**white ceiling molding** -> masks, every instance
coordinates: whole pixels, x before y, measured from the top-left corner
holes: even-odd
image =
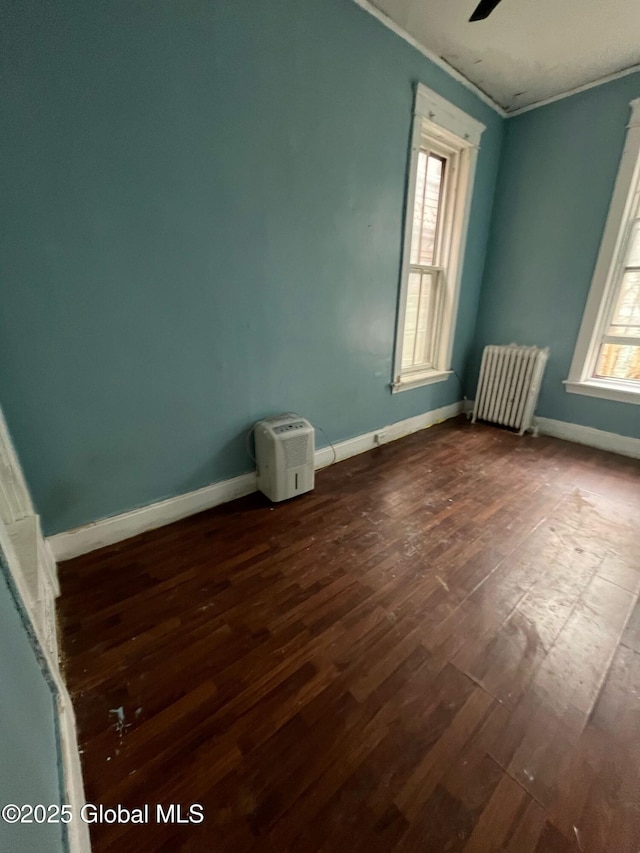
[[[442,58],[417,41],[413,36],[400,26],[395,23],[390,17],[380,10],[369,0],[352,0],[359,6],[370,14],[385,26],[408,43],[436,65],[444,70],[454,79],[463,85],[501,116],[506,118],[507,112],[487,94]]]
[[[640,70],[640,43],[635,35],[640,29],[640,3],[634,0],[574,0],[538,0],[534,8],[528,0],[503,0],[488,20],[469,24],[468,17],[477,4],[475,0],[353,0],[362,8],[476,95],[503,117],[514,116],[603,84]]]
[[[506,112],[507,117],[513,117],[561,100],[599,86],[640,71],[640,63],[610,75],[567,91],[557,95],[524,107]]]

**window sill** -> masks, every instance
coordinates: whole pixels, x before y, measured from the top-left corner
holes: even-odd
[[[391,393],[397,393],[435,383],[445,381],[453,374],[453,370],[431,370],[421,373],[409,374],[396,381],[391,383]]]
[[[630,388],[627,383],[618,383],[620,382],[591,379],[592,380],[580,381],[564,380],[565,390],[570,393],[579,394],[621,402],[640,404],[640,382],[637,388]]]

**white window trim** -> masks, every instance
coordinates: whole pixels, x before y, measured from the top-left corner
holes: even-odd
[[[460,288],[479,145],[485,126],[422,84],[417,84],[414,108],[409,169],[405,206],[404,236],[393,370],[391,389],[394,393],[445,380],[452,374],[451,361],[458,308]],[[408,289],[413,211],[418,159],[425,120],[430,123],[429,132],[440,133],[449,143],[453,134],[460,149],[458,183],[459,188],[454,210],[447,264],[447,278],[434,367],[428,370],[401,373],[404,324]]]
[[[567,392],[617,401],[640,404],[640,386],[631,387],[629,382],[603,379],[593,377],[598,352],[609,314],[609,309],[624,261],[625,235],[623,225],[629,218],[634,197],[640,178],[640,97],[630,102],[631,113],[625,142],[601,244],[568,378],[564,383]]]

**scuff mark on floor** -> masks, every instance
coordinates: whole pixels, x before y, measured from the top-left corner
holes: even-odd
[[[126,729],[131,725],[125,723],[125,713],[123,705],[113,709],[109,709],[109,715],[115,715],[116,719],[114,725],[114,727],[119,736],[121,742]],[[118,752],[116,749],[116,755]]]
[[[584,849],[582,844],[578,827],[574,825],[573,828],[576,837],[576,841],[579,849],[581,851],[585,850]]]

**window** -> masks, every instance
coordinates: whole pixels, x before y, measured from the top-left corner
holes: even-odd
[[[403,339],[402,361],[401,366],[403,371],[415,368],[433,367],[435,359],[436,330],[440,304],[440,289],[442,269],[440,265],[442,226],[445,215],[443,201],[448,160],[446,156],[425,148],[419,150],[411,241],[409,275]]]
[[[451,373],[450,364],[463,254],[478,146],[484,126],[423,86],[418,84],[416,93],[405,221],[405,234],[392,391],[399,391],[446,379]]]
[[[622,401],[640,403],[640,98],[631,103],[631,118],[604,234],[568,380],[564,383],[568,391]]]

